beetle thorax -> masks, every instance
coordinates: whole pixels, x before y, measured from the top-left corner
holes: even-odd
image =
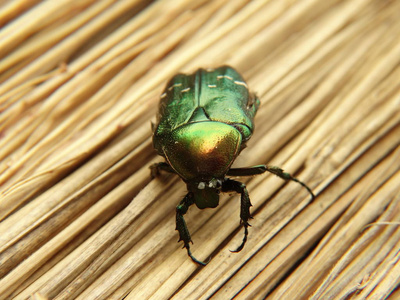
[[[205,186],[210,184],[213,179],[223,179],[233,162],[240,152],[242,139],[239,131],[234,127],[225,123],[210,121],[205,122],[189,123],[174,130],[163,149],[166,159],[174,170],[187,182],[203,182]]]

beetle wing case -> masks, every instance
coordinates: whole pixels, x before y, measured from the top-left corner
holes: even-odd
[[[161,97],[157,119],[157,123],[154,127],[153,141],[154,147],[159,155],[165,156],[162,149],[170,133],[181,126],[202,121],[215,121],[234,126],[242,135],[242,148],[244,148],[244,144],[251,136],[254,129],[253,119],[259,106],[259,101],[254,95],[249,93],[247,86],[240,74],[234,69],[228,66],[224,66],[219,68],[211,70],[200,69],[191,75],[179,74],[175,75],[167,85]]]

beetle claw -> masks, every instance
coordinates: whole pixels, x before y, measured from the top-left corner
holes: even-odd
[[[209,262],[211,259],[210,257],[207,262],[204,262],[200,261],[193,256],[190,250],[190,247],[187,245],[183,246],[187,248],[188,255],[192,260],[194,262],[202,266],[206,266]]]
[[[243,240],[240,246],[235,250],[229,250],[230,252],[235,253],[240,252],[244,247],[247,240],[248,232],[248,228],[245,224],[245,231]],[[249,226],[252,226],[248,224],[246,224]]]

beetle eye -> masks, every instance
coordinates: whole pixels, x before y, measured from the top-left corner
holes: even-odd
[[[221,180],[217,179],[213,179],[209,181],[208,186],[210,188],[216,189],[220,189],[222,185],[222,184]]]
[[[205,185],[206,186],[204,182],[199,182],[198,187],[198,189],[202,190],[205,189]]]

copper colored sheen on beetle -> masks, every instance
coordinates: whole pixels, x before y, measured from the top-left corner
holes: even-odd
[[[176,208],[176,227],[189,255],[194,262],[205,265],[191,254],[190,247],[191,238],[183,216],[191,205],[195,203],[198,208],[213,208],[219,205],[219,192],[235,192],[241,194],[241,204],[240,219],[246,231],[242,243],[235,252],[239,252],[243,247],[247,239],[251,204],[246,187],[243,183],[228,178],[225,176],[250,176],[270,172],[286,180],[296,181],[306,188],[313,197],[311,190],[304,184],[279,168],[262,165],[244,168],[229,168],[245,146],[246,142],[252,135],[254,128],[253,120],[260,103],[257,97],[248,91],[247,85],[239,73],[228,65],[215,69],[209,70],[199,69],[192,75],[177,74],[170,81],[161,97],[157,119],[157,123],[154,127],[153,144],[158,154],[164,157],[166,161],[152,166],[152,173],[154,177],[161,170],[178,174],[187,185],[188,192]]]

